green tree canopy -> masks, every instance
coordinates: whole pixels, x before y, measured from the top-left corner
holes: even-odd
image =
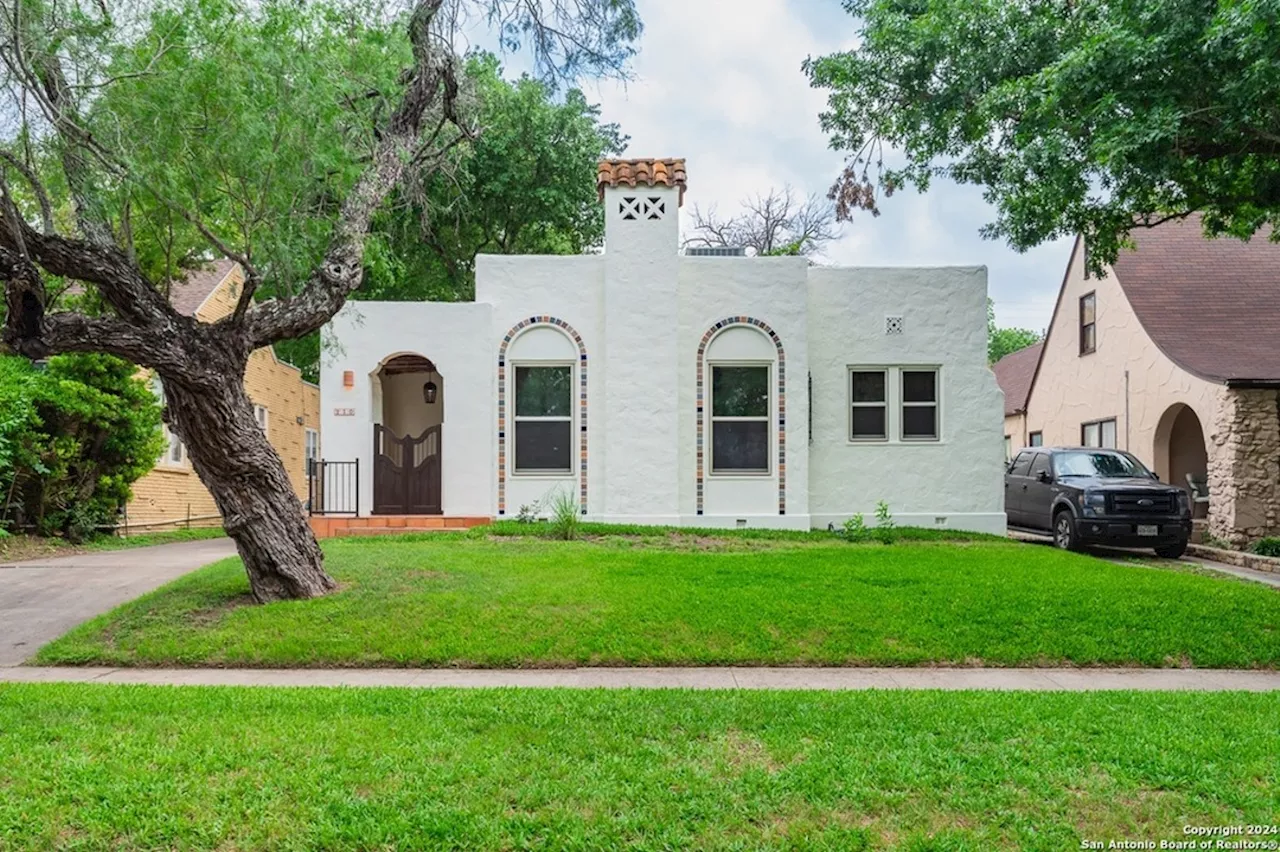
[[[1028,329],[1012,327],[1002,328],[997,325],[993,300],[988,299],[987,308],[988,343],[988,363],[993,364],[1007,355],[1039,342],[1043,339],[1043,334]]]
[[[845,0],[845,9],[858,19],[859,47],[805,62],[812,83],[831,92],[822,124],[835,148],[849,152],[848,166],[831,192],[843,217],[858,209],[876,210],[880,197],[906,185],[924,189],[939,175],[984,187],[998,218],[982,230],[986,236],[1004,238],[1021,250],[1064,235],[1084,234],[1093,271],[1114,259],[1131,229],[1202,210],[1206,231],[1247,238],[1265,225],[1280,225],[1280,1],[1266,0]]]

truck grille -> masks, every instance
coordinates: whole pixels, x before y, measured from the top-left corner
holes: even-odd
[[[1175,510],[1175,501],[1173,496],[1168,494],[1119,493],[1108,496],[1112,503],[1112,511],[1121,514],[1173,514]]]

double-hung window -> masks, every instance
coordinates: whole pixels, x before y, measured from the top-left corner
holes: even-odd
[[[1079,351],[1081,355],[1089,354],[1095,352],[1097,343],[1096,334],[1096,292],[1092,292],[1080,298],[1079,305]]]
[[[267,407],[254,404],[254,414],[255,420],[264,433],[264,435],[268,433],[269,413]]]
[[[885,441],[888,437],[888,392],[887,370],[851,370],[851,439],[857,441],[864,440]]]
[[[711,369],[711,449],[711,473],[769,474],[771,402],[770,387],[770,365],[720,365],[712,364]]]
[[[1084,423],[1081,428],[1081,446],[1096,448],[1117,448],[1117,420],[1112,418],[1106,420]]]
[[[180,437],[170,430],[167,425],[162,424],[161,430],[167,444],[159,462],[167,466],[183,466],[186,460],[185,446]],[[159,376],[152,376],[150,386],[152,391],[163,407],[166,401],[163,383]]]
[[[306,428],[304,432],[305,441],[304,450],[304,460],[306,475],[310,476],[314,475],[315,464],[319,459],[319,433],[316,429]]]
[[[515,365],[514,470],[518,473],[572,473],[573,403],[573,366],[566,364],[551,365]]]
[[[937,371],[933,369],[902,369],[901,374],[902,380],[901,415],[901,439],[905,441],[938,440],[938,392]]]
[[[887,367],[869,368],[855,367],[850,369],[850,440],[856,442],[894,442],[937,441],[940,437],[939,389],[938,370],[934,367]]]

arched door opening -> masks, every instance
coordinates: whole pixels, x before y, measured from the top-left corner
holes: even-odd
[[[1192,492],[1206,493],[1207,485],[1208,456],[1202,425],[1194,410],[1185,404],[1179,403],[1170,407],[1162,416],[1156,429],[1154,461],[1157,470],[1166,481]],[[1197,518],[1207,517],[1208,503],[1193,503],[1193,516]]]
[[[376,375],[374,412],[377,418],[373,430],[374,451],[373,514],[442,515],[442,430],[444,394],[444,380],[430,360],[414,353],[394,356],[384,362]]]

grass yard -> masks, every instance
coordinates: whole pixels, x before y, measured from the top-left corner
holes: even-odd
[[[255,849],[516,848],[1050,850],[1078,849],[1082,839],[1183,840],[1182,826],[1280,823],[1280,696],[1259,694],[802,693],[328,690],[18,685],[0,687],[0,848]]]
[[[599,536],[589,541],[564,542],[474,533],[326,541],[327,565],[343,589],[321,600],[254,606],[238,559],[207,567],[80,627],[37,652],[37,663],[166,666],[482,666],[805,664],[817,665],[1048,664],[1232,667],[1274,667],[1280,664],[1280,594],[1265,587],[1177,570],[1128,565],[1000,540],[851,545],[829,537],[799,534],[742,536],[677,535]]]

